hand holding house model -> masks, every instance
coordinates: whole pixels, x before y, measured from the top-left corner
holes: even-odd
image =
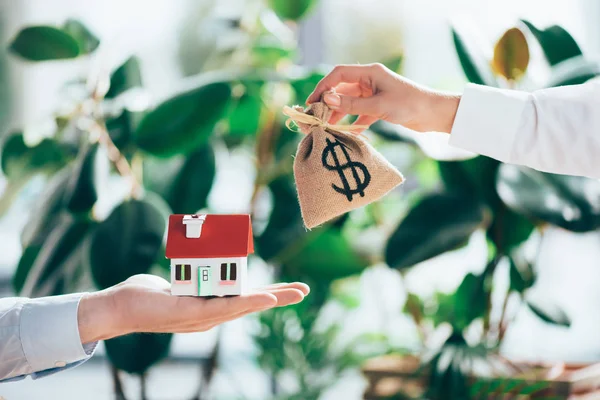
[[[249,215],[185,215],[177,214],[170,216],[169,221],[166,251],[166,257],[170,259],[171,275],[171,294],[179,296],[203,296],[201,297],[240,295],[247,291],[247,256],[254,252],[251,222]]]

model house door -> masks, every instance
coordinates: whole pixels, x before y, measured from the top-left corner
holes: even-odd
[[[204,266],[200,266],[202,267],[198,267],[198,296],[209,296],[213,295],[212,291],[212,287],[211,272],[210,267]]]

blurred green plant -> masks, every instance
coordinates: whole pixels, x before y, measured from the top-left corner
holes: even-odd
[[[462,161],[416,162],[415,178],[435,188],[441,178],[442,192],[412,195],[409,210],[390,235],[390,217],[382,218],[381,202],[368,206],[364,217],[359,209],[318,229],[306,232],[301,220],[292,174],[293,155],[299,138],[286,129],[279,111],[284,104],[302,103],[323,75],[322,70],[308,70],[296,65],[295,23],[308,14],[316,1],[293,2],[269,0],[270,7],[253,21],[232,21],[227,28],[247,36],[246,46],[219,55],[228,68],[203,72],[154,107],[141,110],[132,105],[143,85],[139,59],[132,55],[108,74],[73,83],[83,94],[66,112],[63,108],[53,116],[55,133],[40,140],[24,129],[5,136],[0,150],[2,170],[8,182],[0,204],[3,213],[34,175],[47,177],[46,189],[30,215],[21,236],[23,252],[13,279],[15,290],[25,296],[43,296],[72,292],[91,279],[97,288],[109,287],[136,273],[165,273],[163,238],[168,213],[192,213],[211,208],[208,200],[219,166],[216,155],[219,149],[253,149],[256,172],[254,191],[248,210],[256,210],[262,194],[268,193],[272,204],[269,215],[254,214],[257,256],[273,266],[275,280],[304,280],[312,285],[311,295],[301,305],[260,314],[261,329],[256,338],[260,365],[273,376],[273,395],[288,398],[317,398],[349,368],[358,366],[366,357],[390,351],[385,336],[366,334],[338,347],[346,314],[360,304],[355,276],[381,260],[403,273],[414,265],[465,245],[475,231],[485,231],[491,254],[483,272],[468,274],[453,294],[439,293],[431,303],[410,293],[405,309],[427,336],[431,326],[450,325],[453,333],[440,351],[460,347],[461,357],[498,347],[510,318],[503,310],[500,321],[490,321],[492,277],[501,261],[509,264],[511,292],[526,300],[533,312],[547,322],[569,326],[569,317],[552,303],[536,303],[524,298],[536,280],[532,262],[521,257],[521,247],[534,231],[549,223],[581,233],[600,226],[599,183],[582,178],[558,176],[500,163],[482,156]],[[529,51],[522,48],[534,38],[539,42],[553,71],[548,86],[582,82],[600,73],[598,67],[586,60],[570,35],[559,26],[540,31],[525,20],[519,30],[529,39],[523,43],[520,33],[512,33],[495,46],[494,67],[457,26],[453,31],[457,52],[467,78],[474,83],[517,87],[527,69]],[[19,31],[10,45],[11,52],[33,63],[94,55],[100,41],[81,22],[70,20],[60,27],[32,26]],[[115,368],[142,376],[168,353],[171,335],[133,335],[107,341],[107,354]],[[458,396],[463,394],[461,361],[448,363],[441,353],[430,362],[444,361],[431,378],[431,393],[443,393],[450,380]],[[384,142],[418,151],[418,143],[379,123],[371,129]],[[108,216],[98,212],[99,199],[115,197],[106,182],[118,175],[130,190],[115,201]],[[336,320],[324,325],[318,322],[325,304],[342,304],[345,311]],[[483,321],[484,330],[474,353],[463,336],[476,321]],[[361,249],[353,238],[357,233],[379,231],[373,252]],[[296,377],[297,389],[290,391],[283,386],[287,372]],[[401,67],[402,56],[381,61],[397,72]],[[399,216],[406,205],[398,203],[391,214]]]
[[[404,311],[411,316],[424,333],[424,342],[438,325],[449,325],[451,334],[446,342],[423,361],[430,372],[427,398],[436,399],[468,399],[467,377],[477,371],[470,368],[478,358],[492,362],[512,318],[507,309],[509,296],[515,296],[544,322],[569,328],[571,322],[567,314],[548,299],[539,300],[532,295],[535,278],[534,260],[527,260],[523,255],[523,246],[535,230],[543,238],[543,228],[550,224],[575,232],[593,231],[600,227],[600,183],[595,180],[579,177],[550,174],[519,166],[505,164],[483,156],[460,161],[438,161],[438,168],[444,191],[425,196],[411,208],[391,236],[385,252],[386,261],[392,267],[404,271],[420,263],[466,244],[473,233],[484,231],[487,237],[489,254],[488,263],[480,273],[468,273],[454,293],[439,293],[432,299],[422,299],[410,293]],[[458,57],[467,78],[472,83],[498,87],[517,88],[527,75],[529,60],[529,46],[536,44],[541,47],[551,78],[544,87],[578,84],[600,75],[599,66],[585,58],[575,40],[563,28],[556,26],[541,30],[524,20],[504,34],[491,49],[480,48],[476,36],[462,25],[453,26],[452,33]],[[508,265],[509,286],[499,311],[500,319],[493,319],[491,298],[495,271],[501,263]],[[465,336],[470,327],[482,323],[479,335],[467,342]],[[494,54],[490,61],[485,54]]]
[[[274,377],[274,390],[291,398],[316,398],[348,368],[358,366],[364,357],[385,351],[386,339],[376,334],[363,335],[343,349],[334,349],[341,328],[338,322],[321,330],[315,322],[326,302],[344,303],[347,310],[357,306],[357,296],[342,289],[341,278],[359,274],[375,261],[356,249],[344,227],[346,216],[309,233],[302,224],[291,170],[295,149],[300,138],[286,129],[280,110],[284,104],[302,103],[325,73],[296,66],[296,23],[315,7],[316,0],[291,2],[274,0],[254,20],[230,21],[227,29],[246,36],[245,46],[217,55],[224,61],[218,70],[208,70],[183,82],[182,87],[153,107],[139,108],[146,95],[138,57],[130,56],[104,74],[71,78],[66,93],[80,93],[75,99],[69,97],[53,116],[54,131],[40,139],[26,127],[4,136],[0,149],[1,166],[8,183],[0,203],[3,214],[35,175],[45,177],[46,186],[29,216],[21,236],[23,252],[12,282],[19,295],[35,297],[69,293],[92,285],[102,290],[139,273],[168,274],[163,241],[167,217],[171,213],[192,213],[202,210],[210,212],[209,196],[219,168],[217,152],[241,148],[254,153],[256,172],[253,196],[247,210],[256,210],[262,192],[270,194],[273,209],[263,218],[252,218],[261,228],[255,229],[256,255],[274,266],[274,280],[307,280],[313,287],[308,303],[260,315],[262,329],[256,340],[261,352],[259,364]],[[98,50],[101,41],[81,22],[70,19],[60,26],[28,26],[17,33],[9,47],[13,54],[31,63],[89,57],[91,64],[105,62]],[[144,377],[148,369],[168,355],[172,335],[135,334],[106,341],[106,351],[114,370],[116,396],[124,398],[118,370]],[[292,393],[279,382],[283,370],[294,374],[300,383],[300,392]],[[126,189],[124,195],[115,194],[109,182],[117,182]],[[300,336],[290,336],[287,326],[298,324]],[[101,201],[112,204],[108,213],[99,211]],[[390,61],[397,70],[400,66],[401,56]],[[212,371],[204,371],[203,377],[212,377]],[[215,347],[211,363],[218,359]]]

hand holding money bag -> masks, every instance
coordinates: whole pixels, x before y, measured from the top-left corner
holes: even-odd
[[[332,111],[324,102],[315,102],[305,109],[298,106],[284,108],[284,113],[289,117],[288,126],[293,121],[306,136],[299,143],[294,163],[294,173],[302,217],[307,228],[312,228],[349,211],[378,200],[404,181],[402,174],[393,166],[362,137],[357,133],[366,127],[351,125],[331,125],[327,123]]]

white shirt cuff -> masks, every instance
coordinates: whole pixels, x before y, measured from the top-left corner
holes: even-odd
[[[524,92],[509,90],[505,90],[472,84],[468,84],[461,99],[452,129],[449,141],[450,145],[483,155],[505,162],[511,162],[512,153],[524,112],[531,99],[531,94]]]
[[[77,313],[80,300],[83,293],[33,299],[24,304],[21,315],[20,330],[23,351],[28,363],[33,371],[42,371],[47,369],[64,367],[68,364],[88,358],[95,346],[89,347],[86,351],[82,345],[79,335]]]

